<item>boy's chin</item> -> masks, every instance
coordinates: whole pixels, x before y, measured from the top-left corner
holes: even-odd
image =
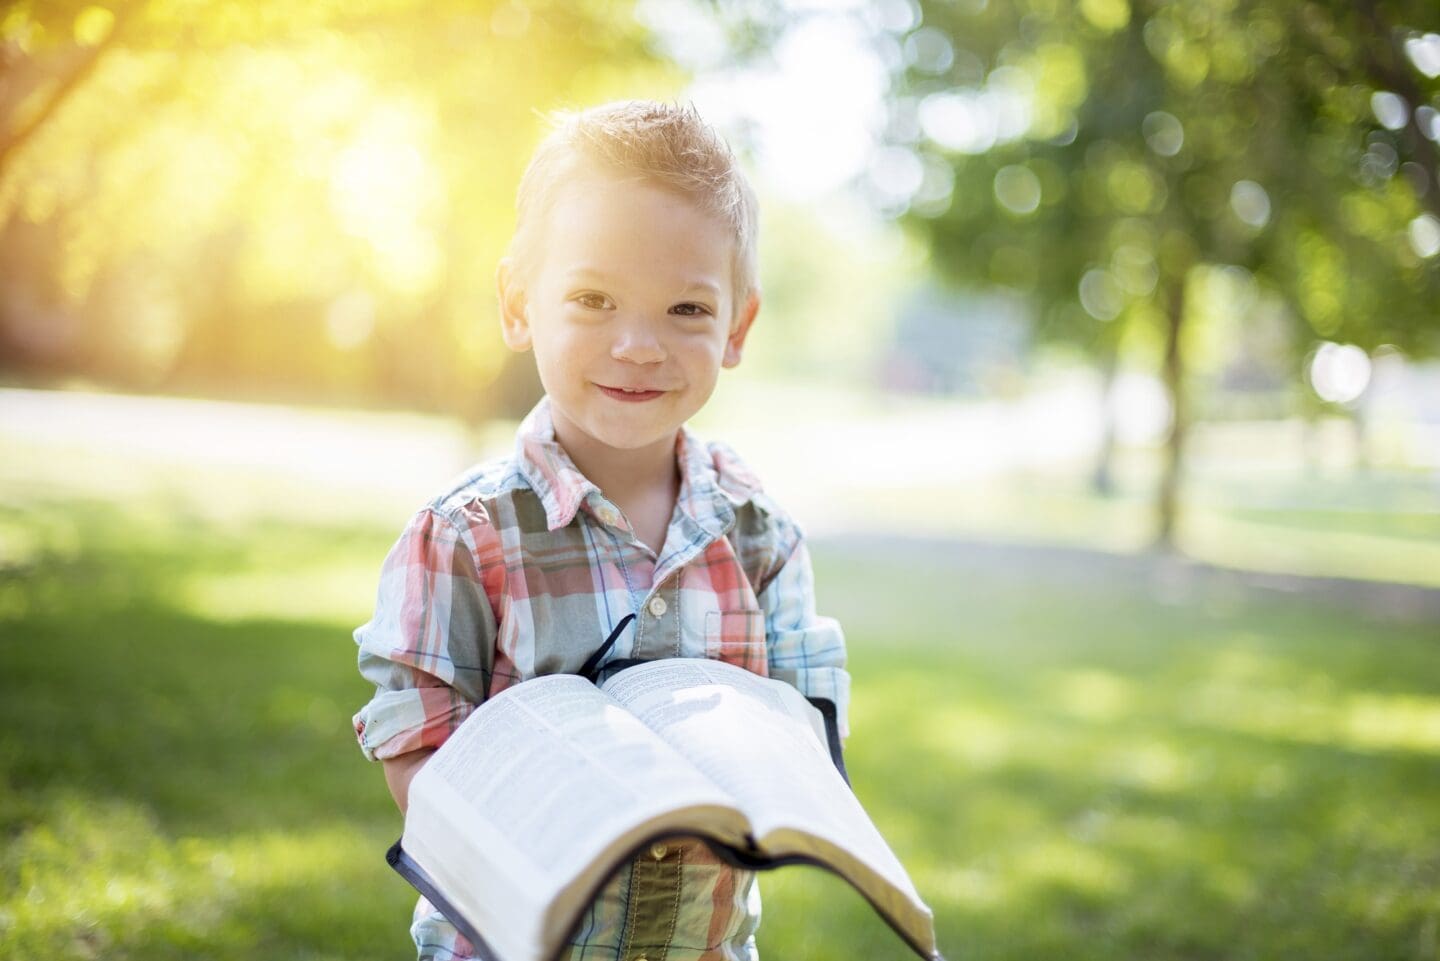
[[[673,443],[679,424],[665,429],[643,431],[627,430],[613,430],[601,429],[591,436],[597,441],[614,450],[628,452],[644,450],[660,444]]]
[[[657,445],[673,443],[677,432],[684,422],[672,423],[672,418],[666,418],[646,423],[626,423],[624,418],[595,417],[578,420],[576,425],[590,441],[619,452],[641,451]]]

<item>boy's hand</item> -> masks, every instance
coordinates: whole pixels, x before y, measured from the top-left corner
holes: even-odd
[[[408,792],[410,783],[423,765],[435,752],[435,748],[425,748],[382,761],[387,784],[402,814],[406,812],[408,805]]]

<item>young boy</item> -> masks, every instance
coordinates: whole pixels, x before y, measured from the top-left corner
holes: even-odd
[[[758,307],[755,197],[725,143],[689,108],[625,101],[568,116],[538,149],[519,187],[517,231],[497,276],[504,340],[515,351],[533,350],[546,396],[520,427],[513,456],[477,467],[414,516],[384,563],[374,619],[356,631],[361,672],[378,690],[353,720],[365,756],[383,761],[387,782],[403,812],[413,774],[479,703],[525,678],[579,670],[624,616],[636,615],[607,658],[705,657],[729,661],[835,703],[843,735],[849,682],[840,627],[815,613],[809,555],[798,530],[727,447],[701,442],[682,425],[710,398],[720,369],[738,364]],[[754,875],[725,866],[699,841],[654,848],[608,882],[574,933],[569,958],[662,961],[753,959],[760,906]],[[469,958],[473,948],[422,898],[410,929],[422,959]]]

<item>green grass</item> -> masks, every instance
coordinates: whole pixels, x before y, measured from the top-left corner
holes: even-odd
[[[1440,634],[1435,625],[1375,625],[1310,599],[1266,600],[1202,590],[1164,604],[1152,584],[1034,582],[959,560],[901,570],[826,564],[819,574],[853,635],[857,688],[851,756],[858,793],[907,853],[907,862],[938,911],[942,944],[959,956],[1020,959],[1046,955],[1104,958],[1432,958],[1436,952],[1440,894]]]
[[[821,606],[847,625],[855,684],[849,759],[853,783],[936,913],[942,948],[953,959],[1435,959],[1440,938],[1440,627],[1375,622],[1311,598],[1105,580],[1081,569],[1072,577],[993,565],[980,554],[877,555],[817,545]],[[413,897],[381,858],[400,825],[377,768],[358,755],[348,717],[367,697],[348,632],[365,614],[393,525],[219,518],[170,493],[119,502],[46,495],[14,484],[0,494],[0,959],[327,959],[413,956],[406,930]],[[819,871],[791,868],[766,877],[762,956],[772,959],[904,958],[907,951],[852,890]]]

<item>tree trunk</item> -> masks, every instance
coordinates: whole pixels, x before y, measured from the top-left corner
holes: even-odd
[[[16,129],[0,132],[0,176],[6,172],[16,152],[56,113],[59,108],[92,74],[103,57],[116,43],[127,20],[134,12],[137,4],[132,3],[113,6],[114,21],[107,36],[83,54],[74,68],[61,79],[38,110]]]
[[[1171,404],[1172,416],[1164,447],[1162,471],[1156,499],[1157,527],[1154,549],[1166,551],[1174,551],[1184,446],[1188,427],[1188,410],[1183,389],[1184,369],[1182,350],[1182,329],[1185,306],[1184,275],[1168,283],[1166,290],[1166,337],[1163,364],[1163,381]]]
[[[1351,422],[1354,450],[1354,470],[1357,475],[1364,476],[1369,474],[1372,466],[1370,420],[1361,398],[1361,402],[1351,411]]]
[[[1116,419],[1115,403],[1113,395],[1118,365],[1118,348],[1114,344],[1106,348],[1102,348],[1103,352],[1099,360],[1100,373],[1102,378],[1100,407],[1101,425],[1101,435],[1092,475],[1092,490],[1097,496],[1108,497],[1113,494],[1115,486],[1114,481],[1113,462],[1116,443]]]

